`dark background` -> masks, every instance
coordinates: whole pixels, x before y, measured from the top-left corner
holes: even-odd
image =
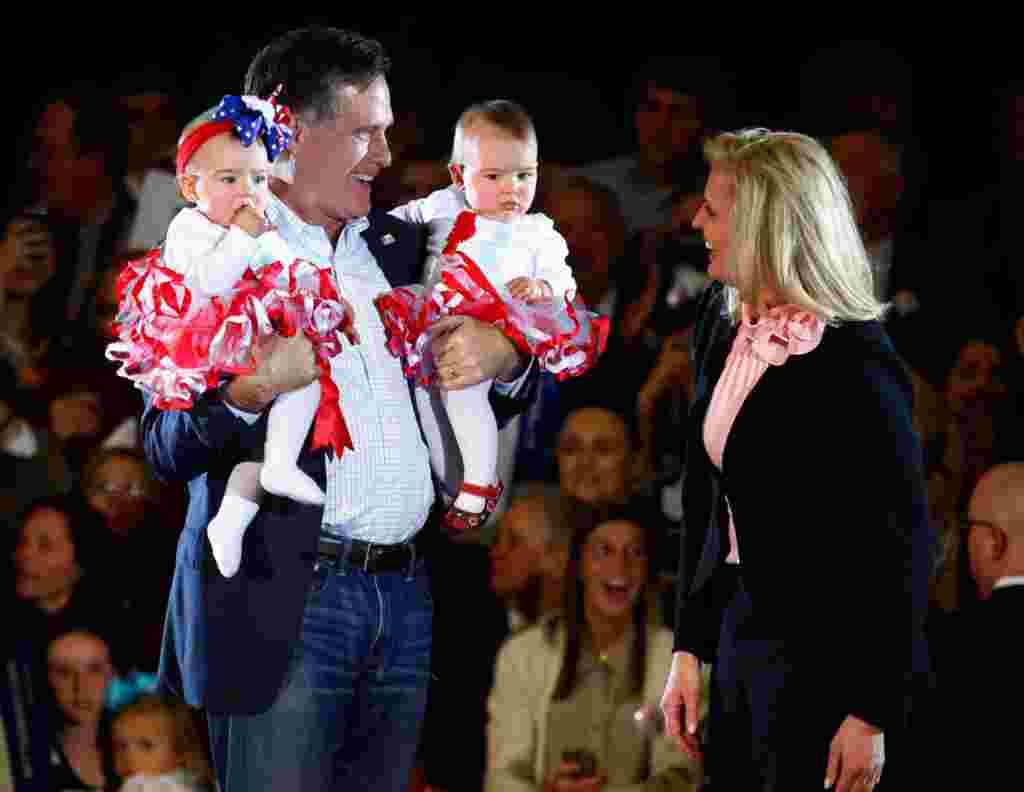
[[[983,22],[977,32],[950,22],[944,35],[935,32],[932,18],[910,30],[866,37],[839,34],[842,24],[812,25],[793,7],[765,28],[722,5],[710,21],[700,20],[691,7],[677,6],[659,12],[654,6],[590,5],[572,13],[525,5],[442,11],[434,14],[338,9],[330,14],[286,14],[240,6],[231,23],[210,21],[202,8],[134,5],[121,10],[72,21],[55,12],[59,24],[38,24],[8,29],[8,98],[34,100],[70,82],[135,88],[161,84],[178,94],[185,119],[214,104],[225,93],[239,91],[246,66],[259,47],[281,32],[308,23],[350,27],[383,40],[395,62],[391,82],[394,111],[417,110],[430,153],[443,157],[458,112],[477,98],[516,98],[535,116],[544,159],[574,164],[628,151],[632,140],[626,88],[639,63],[651,54],[716,55],[734,77],[726,91],[736,111],[721,119],[721,126],[762,125],[825,135],[841,124],[841,98],[849,84],[871,85],[875,91],[909,86],[910,135],[930,161],[929,190],[934,197],[952,196],[993,180],[995,137],[994,117],[1000,90],[1023,72],[1018,64],[1023,49],[1009,23]],[[878,44],[904,61],[909,80],[872,59],[845,58],[818,68],[814,56],[853,38]]]

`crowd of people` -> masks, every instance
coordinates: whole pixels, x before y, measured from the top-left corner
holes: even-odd
[[[696,386],[690,344],[698,303],[710,280],[704,239],[698,230],[708,171],[701,143],[727,119],[755,123],[739,107],[722,116],[721,80],[666,56],[637,71],[632,103],[634,150],[601,162],[582,163],[541,143],[536,207],[565,239],[579,296],[611,324],[606,350],[591,370],[570,380],[541,375],[533,399],[498,435],[497,468],[505,487],[494,519],[478,531],[440,540],[432,549],[433,646],[426,714],[410,783],[434,790],[692,790],[702,786],[702,767],[667,738],[656,707],[671,663],[679,545],[688,528],[682,506],[683,450]],[[25,125],[0,221],[0,465],[8,628],[4,631],[0,789],[132,789],[140,775],[164,778],[168,789],[213,789],[204,715],[144,681],[157,671],[178,541],[189,501],[183,485],[158,477],[144,453],[143,397],[104,355],[118,311],[118,277],[125,265],[161,243],[172,218],[186,205],[173,174],[181,100],[163,89],[122,94],[56,88]],[[945,770],[966,784],[979,765],[996,775],[1012,753],[995,724],[1019,703],[1010,669],[1013,591],[1024,575],[1024,382],[1024,269],[1014,264],[1015,178],[1024,164],[1023,93],[1006,92],[992,145],[1003,166],[985,191],[956,205],[929,197],[926,163],[895,82],[892,96],[849,89],[837,119],[820,139],[845,180],[874,277],[875,299],[889,306],[883,322],[913,386],[913,426],[924,452],[928,515],[935,541],[926,626],[932,654],[931,686],[910,718],[923,729],[935,718],[969,727],[972,756],[950,756]],[[389,209],[449,185],[446,155],[412,142],[374,180],[373,207]],[[800,469],[799,452],[779,446],[774,464]],[[401,115],[395,137],[425,137],[399,125],[421,123]],[[126,705],[110,695],[118,685],[136,686]],[[817,127],[812,104],[804,109],[809,129]],[[844,483],[855,500],[860,481]]]

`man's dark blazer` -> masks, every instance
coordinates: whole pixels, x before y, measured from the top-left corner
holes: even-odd
[[[937,683],[934,696],[921,728],[922,756],[948,741],[955,734],[956,749],[931,768],[932,788],[967,789],[1017,788],[1020,782],[1020,721],[1024,708],[1024,693],[1020,656],[1020,627],[1024,611],[1024,585],[1016,584],[995,589],[990,598],[966,606],[958,612],[935,615],[929,636],[934,655]]]
[[[904,366],[878,322],[851,322],[827,328],[819,347],[808,354],[790,357],[782,367],[769,367],[742,407],[728,436],[721,475],[708,457],[703,440],[703,426],[710,399],[736,333],[731,321],[723,315],[724,288],[714,282],[703,296],[693,337],[696,386],[685,450],[684,513],[675,648],[714,662],[725,608],[732,591],[721,573],[728,550],[724,498],[727,492],[736,527],[745,585],[752,602],[753,619],[741,637],[782,639],[788,655],[807,669],[820,668],[835,706],[883,729],[900,724],[914,671],[927,672],[927,652],[923,634],[931,544],[924,491],[920,444],[911,427],[911,385]]]
[[[141,421],[145,452],[160,478],[187,482],[189,502],[185,526],[178,543],[175,572],[170,592],[160,669],[163,684],[195,706],[203,706],[215,714],[257,714],[270,708],[283,678],[292,646],[297,637],[315,557],[323,509],[268,495],[245,535],[241,568],[235,576],[226,580],[215,569],[205,529],[220,505],[230,472],[239,461],[260,458],[266,430],[266,414],[251,426],[229,411],[215,390],[207,391],[189,411],[161,411],[147,404]],[[417,230],[383,212],[372,212],[364,238],[392,287],[418,282],[423,260]],[[491,397],[499,423],[526,406],[536,386],[535,366],[516,398]],[[322,487],[326,485],[325,451],[302,453],[298,466]],[[382,339],[362,339],[362,343],[384,343]]]

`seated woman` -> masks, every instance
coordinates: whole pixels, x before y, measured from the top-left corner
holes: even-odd
[[[671,656],[672,633],[654,624],[648,590],[649,568],[648,551],[652,546],[650,523],[628,506],[592,506],[576,502],[572,510],[573,533],[563,606],[560,612],[510,639],[499,652],[489,706],[487,789],[491,792],[506,790],[558,790],[561,784],[590,777],[605,792],[620,789],[694,790],[699,785],[701,771],[648,720],[660,696],[665,664]]]
[[[10,620],[10,634],[22,642],[33,659],[32,664],[39,680],[43,678],[46,648],[55,636],[81,624],[100,624],[116,632],[131,631],[129,613],[116,591],[120,583],[109,571],[110,546],[102,517],[81,498],[74,495],[58,495],[41,498],[30,504],[19,519],[11,558],[13,569],[13,602],[9,598],[4,611]]]
[[[110,754],[102,748],[108,726],[104,705],[107,687],[114,675],[111,649],[108,642],[92,631],[77,628],[56,636],[47,649],[47,674],[53,710],[51,753],[49,773],[51,788],[57,790],[84,790],[113,788],[110,784],[114,776]]]

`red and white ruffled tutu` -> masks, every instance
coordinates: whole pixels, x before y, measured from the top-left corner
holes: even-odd
[[[495,325],[522,351],[536,358],[541,366],[561,381],[587,372],[604,351],[609,331],[609,319],[590,311],[577,295],[556,296],[554,300],[531,304],[514,298],[500,285],[492,284],[477,264],[457,247],[474,235],[475,215],[467,210],[459,215],[448,239],[437,270],[425,286],[398,287],[377,297],[375,303],[383,321],[389,352],[402,359],[406,376],[424,387],[434,381],[434,363],[430,353],[428,328],[441,317],[451,315],[470,316]]]
[[[299,258],[286,265],[278,260],[256,272],[248,269],[228,297],[203,297],[183,283],[183,275],[165,266],[157,249],[141,259],[129,263],[120,274],[118,284],[119,313],[111,329],[118,340],[107,345],[106,357],[121,364],[118,373],[154,395],[154,405],[161,409],[190,409],[196,396],[219,384],[225,376],[251,373],[256,369],[253,354],[256,339],[271,334],[290,336],[300,330],[312,341],[320,373],[321,398],[315,420],[312,448],[331,447],[339,456],[345,448],[352,449],[351,439],[340,409],[338,388],[330,376],[330,359],[342,350],[341,336],[353,319],[339,295],[332,271]]]

